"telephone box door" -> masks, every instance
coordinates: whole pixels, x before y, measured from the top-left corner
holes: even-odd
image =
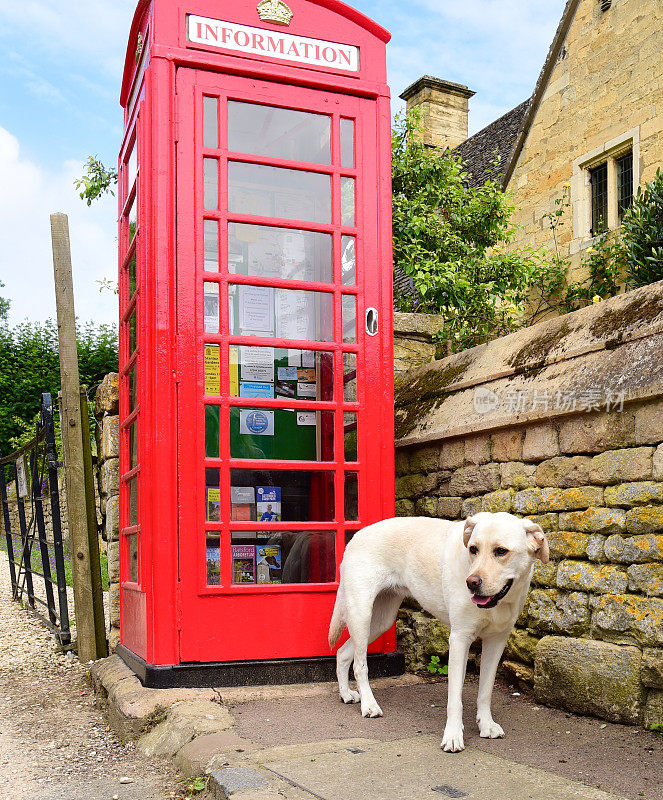
[[[391,358],[384,345],[379,310],[389,306],[380,259],[377,153],[379,149],[375,103],[370,100],[181,67],[177,76],[177,246],[179,529],[179,621],[181,662],[328,656],[327,632],[345,544],[358,528],[393,514],[393,466],[389,447],[393,433]],[[373,649],[395,649],[389,635]]]

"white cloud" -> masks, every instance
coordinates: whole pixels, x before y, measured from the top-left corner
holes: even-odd
[[[96,281],[105,278],[114,278],[117,272],[117,251],[115,233],[116,199],[108,196],[89,208],[79,197],[73,186],[73,179],[83,173],[83,163],[66,162],[47,172],[21,156],[19,141],[8,131],[0,126],[0,173],[3,177],[3,191],[0,195],[0,279],[6,284],[0,293],[11,300],[10,322],[14,323],[26,318],[41,320],[56,316],[50,232],[50,213],[61,212],[68,214],[71,244],[76,313],[79,319],[100,322],[117,322],[117,298],[109,292],[100,293]]]

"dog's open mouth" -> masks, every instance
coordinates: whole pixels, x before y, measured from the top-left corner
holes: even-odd
[[[494,608],[500,600],[504,598],[513,584],[513,579],[510,579],[498,593],[494,595],[486,596],[475,594],[472,595],[472,602],[477,606],[481,608]]]

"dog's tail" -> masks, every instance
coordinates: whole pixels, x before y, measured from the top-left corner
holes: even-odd
[[[332,616],[330,623],[328,641],[331,650],[340,637],[345,626],[345,603],[342,583],[339,587]]]

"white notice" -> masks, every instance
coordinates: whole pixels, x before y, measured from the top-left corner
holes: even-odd
[[[263,332],[273,335],[274,321],[273,288],[241,285],[239,289],[239,324],[242,333],[251,332]]]
[[[241,354],[241,378],[245,381],[274,382],[274,348],[266,347],[241,346],[240,350]]]

